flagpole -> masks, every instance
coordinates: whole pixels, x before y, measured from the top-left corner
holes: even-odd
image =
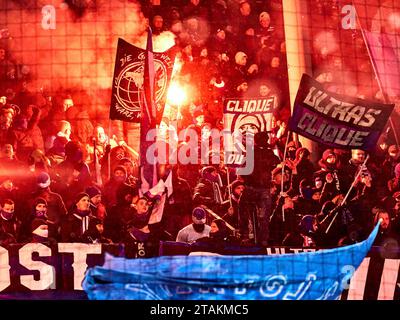
[[[107,156],[108,174],[108,180],[110,180],[111,176],[111,121],[109,118],[108,135],[108,143],[110,147],[109,147],[110,149]]]
[[[365,43],[367,51],[375,76],[377,80],[378,86],[383,96],[384,101],[386,104],[390,103],[386,92],[384,91],[381,80],[378,74],[376,65],[373,60],[370,48],[366,39],[365,34],[357,13],[357,11],[355,8],[355,13],[358,24],[360,28],[364,43]],[[391,115],[389,117],[389,121],[391,128],[393,132],[397,147],[398,145],[399,147],[399,139],[393,123]],[[354,4],[354,2],[352,2],[353,7],[356,8]]]
[[[281,188],[280,195],[283,196],[284,184],[284,173],[286,156],[287,152],[287,148],[289,140],[290,134],[290,130],[288,130],[287,135],[287,137],[284,150],[282,170],[281,173]],[[282,206],[282,221],[285,222],[284,203]]]

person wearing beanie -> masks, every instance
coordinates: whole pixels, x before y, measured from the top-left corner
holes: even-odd
[[[90,209],[92,213],[92,215],[98,218],[103,221],[104,221],[105,218],[107,214],[106,209],[103,203],[102,202],[102,194],[99,188],[95,186],[90,186],[86,188],[85,192],[89,195],[90,201]]]
[[[91,220],[94,218],[90,210],[90,198],[88,194],[84,192],[79,192],[75,197],[75,201],[73,207],[68,214],[65,220],[61,224],[61,242],[85,242],[83,235],[88,229]]]
[[[195,187],[193,193],[193,199],[194,205],[200,206],[201,205],[205,205],[213,210],[217,208],[217,206],[222,204],[223,200],[221,190],[222,183],[219,175],[216,168],[212,166],[207,166],[202,168],[200,172],[201,177],[198,183]]]
[[[200,207],[195,207],[192,212],[192,220],[193,222],[179,231],[177,236],[176,241],[190,244],[203,237],[208,237],[211,230],[210,226],[206,224],[206,212],[204,208]]]
[[[109,181],[105,183],[103,191],[104,191],[103,196],[104,194],[103,200],[106,207],[110,207],[116,204],[117,202],[117,191],[120,186],[126,183],[127,175],[127,173],[125,167],[121,165],[117,165],[113,170],[113,174]]]
[[[51,183],[51,180],[49,174],[46,172],[41,172],[37,177],[37,186],[42,189],[45,189],[49,187]]]
[[[104,220],[104,233],[105,237],[109,238],[115,243],[119,243],[122,239],[125,223],[131,219],[132,211],[132,205],[138,198],[138,193],[137,189],[130,186],[124,183],[120,185],[116,191],[116,202],[107,212],[107,214]]]
[[[241,202],[241,198],[245,190],[245,183],[241,180],[235,180],[227,187],[231,189],[230,190],[228,198],[222,205],[222,211],[223,213],[222,217],[225,221],[235,228],[236,232],[236,236],[240,237],[243,240],[248,240],[249,235],[250,231],[248,228],[249,224],[249,218],[247,212],[243,207]]]
[[[30,196],[29,203],[31,208],[35,211],[36,209],[35,201],[40,198],[45,200],[47,203],[47,219],[52,222],[49,229],[50,235],[53,238],[58,241],[59,239],[59,233],[60,223],[63,217],[67,216],[67,210],[63,199],[60,194],[56,193],[51,190],[51,179],[47,172],[41,172],[37,177],[37,190]]]

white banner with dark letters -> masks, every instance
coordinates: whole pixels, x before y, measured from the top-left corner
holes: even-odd
[[[253,139],[255,134],[258,132],[270,132],[272,128],[274,107],[276,98],[273,96],[268,97],[254,98],[229,98],[224,101],[224,130],[230,134],[231,139],[224,139],[225,159],[225,164],[232,166],[243,166],[246,156],[246,139]]]

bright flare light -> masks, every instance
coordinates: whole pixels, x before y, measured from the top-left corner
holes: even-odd
[[[187,100],[187,96],[185,91],[183,87],[181,86],[176,82],[172,82],[170,85],[168,92],[167,99],[167,103],[172,106],[179,106],[183,105],[186,101]]]

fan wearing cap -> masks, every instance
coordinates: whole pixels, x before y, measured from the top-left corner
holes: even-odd
[[[190,244],[203,237],[208,237],[211,230],[210,226],[206,224],[206,211],[200,207],[195,207],[192,212],[192,219],[193,223],[190,224],[179,231],[177,236],[176,241]]]
[[[86,193],[82,193],[77,194],[72,210],[68,214],[66,218],[61,225],[61,242],[85,242],[84,239],[83,234],[88,230],[90,222],[94,217],[91,215],[90,206],[90,196]]]
[[[45,199],[47,203],[47,216],[50,221],[54,222],[54,227],[57,231],[57,235],[51,235],[57,240],[59,240],[59,229],[61,220],[67,215],[67,210],[63,200],[60,194],[51,191],[51,178],[47,172],[42,172],[37,175],[36,181],[37,185],[37,189],[32,195],[30,202],[33,207],[35,199],[40,198]]]

